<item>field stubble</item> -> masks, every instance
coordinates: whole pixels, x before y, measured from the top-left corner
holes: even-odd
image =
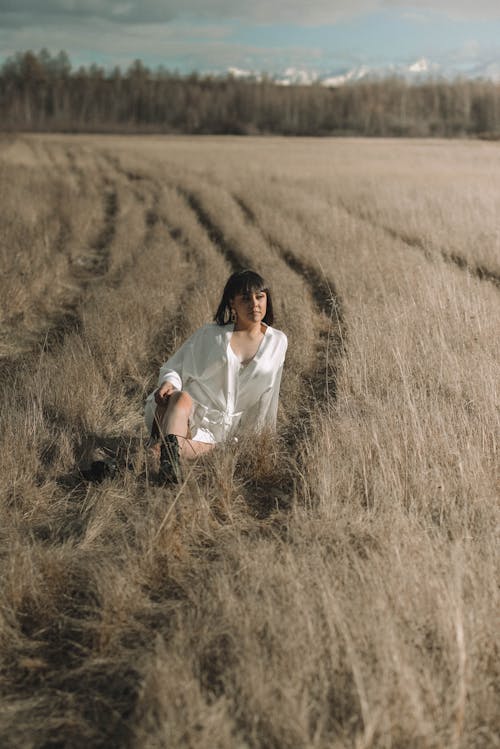
[[[498,396],[500,307],[497,208],[500,196],[495,144],[233,139],[45,137],[10,139],[0,151],[0,221],[1,516],[2,558],[0,731],[6,746],[25,747],[353,747],[492,747],[498,737],[498,506]],[[277,324],[290,337],[277,436],[222,449],[194,465],[180,489],[160,489],[152,479],[143,446],[142,405],[161,363],[189,333],[211,318],[228,273],[249,264],[269,278],[276,297]],[[84,483],[77,470],[98,453],[118,453],[132,469],[98,485]]]

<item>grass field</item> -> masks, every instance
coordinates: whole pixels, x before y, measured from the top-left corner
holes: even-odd
[[[5,136],[0,139],[0,240],[1,504],[0,736],[2,746],[18,748],[104,747],[236,749],[434,749],[475,749],[499,746],[498,465],[500,353],[500,150],[496,143],[427,141],[123,137]],[[192,465],[181,488],[160,488],[146,446],[141,407],[163,361],[199,325],[211,319],[227,275],[243,264],[265,274],[274,292],[277,322],[290,338],[276,436],[222,448]],[[85,483],[79,472],[96,456],[116,453],[130,468],[99,484]]]

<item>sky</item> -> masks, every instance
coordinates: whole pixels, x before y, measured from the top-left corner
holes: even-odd
[[[336,73],[363,65],[376,68],[392,64],[409,64],[423,57],[446,67],[458,70],[500,61],[500,2],[496,0],[425,0],[411,4],[395,0],[231,0],[0,0],[0,62],[19,51],[48,49],[52,54],[65,49],[75,67],[95,63],[110,69],[116,65],[126,69],[136,58],[153,68],[160,66],[182,72],[223,72],[232,67],[251,71],[278,74],[291,67],[320,74]]]

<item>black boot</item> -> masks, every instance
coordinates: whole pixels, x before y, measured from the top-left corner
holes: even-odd
[[[179,445],[177,436],[172,434],[167,434],[162,440],[160,455],[160,459],[159,478],[161,483],[168,484],[176,484],[180,482],[181,476],[180,472]]]

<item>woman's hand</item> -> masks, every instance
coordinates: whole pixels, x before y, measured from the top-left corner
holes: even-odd
[[[173,392],[177,392],[177,388],[175,388],[173,384],[167,381],[162,384],[154,393],[155,402],[159,405],[166,405],[169,397]]]

